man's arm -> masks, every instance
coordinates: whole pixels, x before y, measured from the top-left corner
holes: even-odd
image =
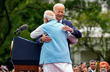
[[[82,33],[78,30],[71,24],[73,23],[67,20],[66,19],[64,23],[67,27],[68,26],[74,30],[70,32],[72,33],[71,34],[78,38],[81,38],[82,37]]]
[[[77,38],[68,31],[66,32],[68,32],[68,36],[67,39],[68,39],[70,43],[68,44],[74,44],[78,42],[78,38]]]
[[[67,21],[65,25],[63,25],[66,26],[66,30],[65,27],[64,28],[65,31],[70,31],[72,35],[76,37],[77,38],[81,38],[82,37],[82,33],[76,29],[74,27],[72,24],[72,22],[68,21]],[[49,37],[45,35],[46,36],[41,36],[37,38],[37,44],[38,42],[41,46],[43,41],[46,42],[50,42],[51,41],[51,37]],[[76,40],[77,42],[77,39]],[[70,42],[71,42],[71,41],[70,40]]]
[[[66,25],[65,24],[62,28],[63,30],[68,32],[68,36],[67,39],[69,40],[69,44],[74,44],[78,42],[78,39],[73,35],[70,33],[74,30],[72,28]]]
[[[39,36],[37,39],[37,43],[40,45],[44,44],[43,43],[43,41],[41,41],[41,38],[43,35]]]
[[[41,36],[37,38],[37,43],[40,45],[44,44],[42,43],[45,42],[50,42],[51,41],[51,37],[46,36],[49,34],[45,34],[42,36],[41,34]]]
[[[30,36],[31,38],[37,38],[37,42],[39,45],[42,45],[43,44],[43,41],[48,42],[51,40],[51,37],[45,36],[49,34],[45,34],[43,33],[42,26],[39,26],[38,28],[33,31],[33,32],[31,32]],[[43,35],[44,34],[44,35]],[[38,37],[38,38],[37,37]]]
[[[73,30],[74,31],[70,33],[73,34],[75,37],[80,38],[82,37],[82,34],[79,30],[75,29],[73,25],[71,23],[71,27]]]
[[[51,41],[51,37],[49,37],[45,35],[38,37],[37,42],[39,45],[42,45],[43,42],[50,42]],[[77,42],[78,40],[76,36],[73,34],[73,36],[68,36],[68,38],[70,42],[70,44],[78,43]],[[73,31],[74,33],[74,30],[70,27],[66,25],[65,24],[62,28],[63,30],[72,32]],[[74,38],[72,40],[69,39]],[[74,37],[74,36],[75,36],[76,37]]]
[[[31,38],[37,38],[37,41],[39,45],[42,45],[43,41],[48,42],[51,41],[51,37],[46,36],[49,34],[45,34],[43,33],[42,26],[40,26],[32,32],[32,31],[30,35]],[[44,35],[43,34],[44,34]],[[43,36],[42,35],[43,35]],[[38,37],[38,38],[37,37]]]
[[[31,31],[30,37],[32,38],[36,38],[44,34],[42,28],[42,26],[40,26],[37,28],[32,32]]]

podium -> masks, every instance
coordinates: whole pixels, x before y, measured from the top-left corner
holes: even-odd
[[[39,63],[40,55],[41,48],[40,45],[39,45],[36,43],[28,40],[20,37],[19,36],[15,36],[17,37],[14,37],[13,42],[13,46],[11,58],[12,63],[14,66],[15,72],[38,72]]]

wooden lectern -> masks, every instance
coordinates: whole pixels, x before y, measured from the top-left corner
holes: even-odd
[[[41,48],[37,43],[30,41],[26,39],[22,38],[18,36],[16,36],[15,38],[14,36],[13,43],[13,47],[12,51],[11,60],[14,66],[15,72],[38,72],[39,62]]]

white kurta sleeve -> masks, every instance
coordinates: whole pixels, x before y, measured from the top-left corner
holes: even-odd
[[[39,36],[44,34],[42,29],[42,25],[41,25],[33,31],[31,32],[30,36],[31,38],[35,38],[39,37]]]

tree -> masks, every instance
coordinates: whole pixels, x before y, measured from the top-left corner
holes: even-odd
[[[105,52],[110,51],[110,46],[109,48],[110,42],[110,37],[106,37],[105,39],[104,34],[106,33],[110,33],[110,22],[109,18],[110,20],[109,12],[106,14],[101,14],[101,7],[100,3],[96,2],[98,1],[92,2],[86,2],[82,0],[80,1],[74,0],[72,1],[66,1],[65,4],[66,8],[67,6],[67,10],[69,10],[69,12],[68,16],[66,16],[67,19],[71,19],[71,22],[72,20],[74,26],[79,29],[85,29],[86,27],[86,31],[81,32],[83,33],[83,37],[79,39],[78,43],[75,45],[77,48],[77,50],[72,52],[73,53],[75,53],[79,51],[81,47],[82,48],[86,48],[85,49],[94,53],[97,55],[97,60],[100,61],[102,57],[102,59],[109,62],[110,60],[110,55],[109,57],[105,57],[103,53],[107,53]],[[92,29],[96,27],[99,28],[99,26],[102,30],[102,32],[101,37],[97,38],[93,37],[90,36],[95,32]],[[97,47],[100,49],[98,50],[94,49]]]
[[[30,27],[28,29],[22,32],[21,31],[20,37],[21,37],[25,38],[29,40],[36,41],[36,39],[31,39],[30,36],[30,32],[31,32],[36,28],[43,23],[43,15],[45,10],[52,10],[53,6],[53,5],[51,2],[50,4],[45,1],[41,0],[36,0],[38,1],[32,0],[0,0],[0,4],[1,2],[0,7],[0,65],[3,64],[3,65],[7,65],[9,69],[12,69],[13,66],[12,66],[10,54],[10,50],[11,40],[12,42],[14,35],[15,37],[14,32],[14,31],[22,25],[25,24],[26,24]]]
[[[26,24],[30,27],[28,29],[22,32],[21,32],[20,36],[27,39],[34,41],[36,41],[36,39],[31,39],[30,36],[30,32],[34,30],[36,28],[43,23],[43,14],[45,10],[51,10],[53,9],[53,5],[51,2],[50,4],[45,1],[41,0],[6,0],[0,0],[0,65],[3,64],[7,65],[10,68],[8,69],[12,69],[13,66],[12,65],[11,60],[9,54],[10,56],[10,49],[11,41],[12,41],[14,36],[15,36],[13,32],[22,25],[25,24]],[[110,24],[109,12],[108,14],[100,14],[101,10],[101,8],[100,4],[97,3],[99,2],[92,2],[94,3],[88,2],[88,7],[87,4],[85,1],[86,0],[66,0],[66,1],[64,4],[66,8],[66,13],[68,10],[68,15],[67,15],[63,18],[70,19],[75,27],[75,28],[79,29],[83,29],[85,26],[89,28],[88,29],[90,28],[91,31],[92,27],[101,27],[103,30],[103,34],[105,33],[109,33],[110,31],[109,23]],[[86,32],[83,32],[84,37],[80,38],[78,43],[74,45],[79,49],[82,46],[86,47],[90,51],[97,54],[98,58],[99,61],[101,56],[102,58],[106,59],[104,60],[110,59],[110,57],[106,57],[106,58],[100,53],[102,52],[97,52],[94,48],[99,45],[104,52],[109,51],[110,38],[105,38],[102,36],[99,41],[101,42],[98,42],[95,40],[93,40],[97,42],[97,43],[96,44],[92,44],[93,41],[91,37],[90,36],[91,32],[87,30]],[[60,0],[55,0],[55,3],[60,2]],[[106,46],[106,50],[104,50],[103,46]],[[74,51],[73,53],[77,52],[78,51]],[[109,4],[108,1],[107,3]],[[105,17],[107,16],[108,18]]]

